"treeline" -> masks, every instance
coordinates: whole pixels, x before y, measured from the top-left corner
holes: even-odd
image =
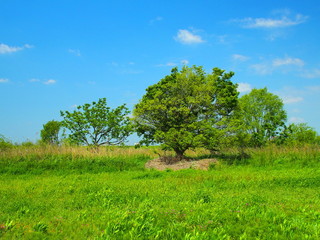
[[[270,144],[287,145],[320,144],[320,138],[315,130],[305,123],[293,124],[287,124],[287,116],[282,100],[276,95],[268,92],[267,88],[259,89],[254,89],[249,93],[240,97],[236,84],[231,81],[234,73],[215,68],[209,74],[204,71],[202,67],[197,66],[189,67],[185,66],[180,71],[176,68],[171,69],[171,74],[166,76],[157,83],[147,88],[145,94],[134,108],[132,116],[125,104],[113,109],[107,106],[106,98],[101,98],[97,102],[89,103],[77,107],[73,112],[61,111],[62,122],[51,120],[42,126],[40,143],[59,145],[60,144],[83,145],[98,147],[102,145],[122,145],[133,132],[137,133],[141,140],[137,145],[159,144],[165,149],[173,150],[176,154],[176,160],[182,159],[186,150],[199,147],[203,147],[213,152],[225,147],[237,147],[242,150],[248,147],[262,147]],[[10,147],[11,142],[2,136],[0,140],[1,150]]]

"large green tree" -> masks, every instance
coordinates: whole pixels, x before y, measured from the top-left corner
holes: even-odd
[[[134,109],[134,121],[138,135],[143,137],[141,142],[146,144],[155,143],[163,144],[164,148],[169,148],[175,151],[177,159],[182,159],[187,149],[205,145],[208,139],[216,136],[215,128],[221,128],[224,126],[219,126],[219,122],[230,114],[237,104],[238,93],[236,84],[232,83],[229,79],[235,74],[232,72],[226,73],[222,70],[218,68],[214,68],[211,74],[206,74],[202,67],[195,66],[191,67],[184,66],[180,72],[177,68],[173,68],[170,75],[166,76],[157,83],[147,88],[146,93]]]
[[[241,129],[245,132],[250,135],[250,146],[261,146],[274,137],[278,134],[282,127],[284,127],[287,116],[282,100],[276,95],[269,92],[266,87],[262,89],[254,89],[248,94],[242,96],[239,100],[239,110],[237,113],[238,119],[241,124]]]
[[[102,98],[91,104],[85,104],[81,106],[78,106],[76,110],[72,112],[66,111],[60,111],[61,115],[63,118],[62,125],[70,131],[69,137],[71,141],[77,144],[98,146],[103,145],[116,145],[124,143],[127,138],[131,133],[132,129],[129,116],[128,118],[129,111],[125,105],[122,105],[114,109],[107,107],[106,98]]]
[[[40,134],[42,142],[50,144],[59,144],[59,132],[61,128],[61,123],[58,121],[53,120],[49,121],[45,124],[44,124]]]

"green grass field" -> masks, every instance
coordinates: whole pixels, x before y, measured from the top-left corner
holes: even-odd
[[[218,164],[212,166],[209,171],[204,171],[189,169],[174,172],[168,171],[145,170],[143,166],[146,161],[155,157],[152,149],[113,149],[95,153],[82,149],[61,150],[14,149],[1,153],[0,160],[0,239],[7,239],[320,239],[320,147],[308,147],[297,149],[287,149],[271,147],[263,150],[251,150],[250,158],[240,160],[229,154],[220,155]]]

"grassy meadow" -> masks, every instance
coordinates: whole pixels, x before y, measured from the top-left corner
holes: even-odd
[[[161,151],[156,147],[134,149],[133,147],[105,147],[97,151],[84,147],[21,146],[3,150],[0,154],[0,239],[7,239],[320,239],[320,146],[286,147],[271,146],[261,149],[247,149],[248,157],[240,159],[236,150],[229,150],[213,156],[219,161],[211,166],[208,171],[189,169],[177,171],[166,171],[146,170],[143,165],[149,160],[157,157]],[[188,156],[196,158],[209,157],[209,153],[204,150],[188,151]]]

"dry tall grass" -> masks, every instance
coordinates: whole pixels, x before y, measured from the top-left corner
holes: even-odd
[[[133,148],[135,147],[121,147],[115,146],[101,147],[98,149],[82,146],[62,146],[40,145],[35,145],[33,146],[16,146],[0,152],[0,158],[8,160],[31,159],[39,159],[51,156],[58,156],[62,157],[66,156],[70,159],[89,158],[87,159],[102,158],[124,158],[128,159],[140,156],[144,156],[151,159],[158,158],[161,156],[173,156],[175,152],[169,151],[163,151],[159,146],[151,147]],[[261,148],[251,148],[245,149],[247,159],[245,162],[252,164],[267,165],[277,163],[293,163],[297,162],[306,164],[311,163],[320,163],[320,145],[289,146],[280,146],[272,145]],[[240,163],[244,161],[238,161],[242,156],[237,148],[229,148],[221,151],[221,153],[210,157],[227,159],[232,163]],[[209,157],[211,152],[203,148],[197,148],[199,149],[186,151],[186,156],[190,158],[196,158]]]
[[[136,149],[133,147],[101,147],[97,149],[89,147],[81,146],[60,146],[44,145],[40,146],[34,145],[36,146],[30,146],[26,147],[20,146],[14,147],[0,153],[1,156],[6,158],[6,157],[10,159],[20,157],[36,156],[38,157],[52,155],[66,155],[71,156],[76,158],[79,157],[87,158],[102,157],[106,157],[110,158],[117,157],[131,157],[139,155],[149,156],[152,157],[156,156],[153,149],[147,148],[140,148]]]

